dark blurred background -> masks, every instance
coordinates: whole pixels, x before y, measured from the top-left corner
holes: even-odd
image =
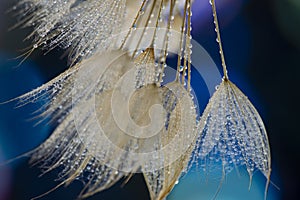
[[[269,200],[293,200],[299,199],[300,193],[300,169],[297,162],[300,158],[300,132],[297,127],[299,111],[300,35],[300,0],[216,0],[218,6],[220,23],[223,39],[223,44],[230,77],[245,93],[256,107],[264,120],[269,136],[271,146],[273,171],[271,179],[280,189],[271,184],[268,197]],[[16,23],[13,13],[7,15],[6,11],[14,5],[15,0],[0,0],[0,102],[4,101],[22,94],[44,83],[57,75],[67,67],[67,60],[61,57],[64,51],[57,49],[45,55],[43,51],[37,50],[23,63],[19,67],[20,59],[13,59],[23,53],[25,48],[29,46],[30,41],[22,41],[30,32],[31,28],[7,30]],[[54,126],[45,124],[34,126],[37,121],[27,120],[35,115],[31,114],[43,103],[31,105],[15,109],[15,103],[0,105],[0,162],[14,157],[34,148],[47,138]],[[55,171],[39,178],[40,170],[36,167],[30,167],[27,159],[20,159],[12,164],[0,167],[0,200],[23,200],[32,198],[49,190],[57,184]],[[193,15],[193,37],[204,47],[220,67],[220,61],[212,20],[211,10],[207,0],[195,0]],[[252,190],[248,193],[247,184],[248,178],[242,174],[239,178],[229,175],[217,199],[263,199],[263,194],[265,179],[258,173],[253,182]],[[168,199],[212,199],[219,182],[213,180],[212,184],[208,183],[197,182],[197,172],[190,172],[176,187]],[[118,199],[149,199],[147,190],[141,175],[135,175],[125,187],[121,187],[121,183],[114,186],[110,189],[90,198],[103,200]],[[66,188],[62,187],[41,199],[75,199],[82,186],[79,181]],[[209,99],[209,93],[203,89],[203,94],[197,89],[200,105],[202,111]],[[193,80],[193,87],[201,86],[201,78],[197,77]]]

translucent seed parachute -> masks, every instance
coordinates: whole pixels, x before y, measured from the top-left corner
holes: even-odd
[[[201,138],[199,140],[197,156],[207,159],[205,163],[209,163],[213,160],[217,160],[221,161],[224,168],[227,172],[241,165],[246,165],[249,175],[252,176],[255,169],[259,169],[268,179],[271,171],[270,148],[265,128],[261,118],[256,110],[249,100],[233,83],[228,80],[223,80],[214,94],[211,98],[205,110],[199,123],[199,131],[201,134]]]
[[[224,76],[221,83],[211,98],[198,124],[199,137],[197,141],[196,149],[193,160],[199,161],[205,163],[205,169],[209,165],[217,161],[221,161],[223,173],[228,172],[235,168],[236,169],[241,165],[245,165],[250,176],[251,183],[253,173],[256,169],[260,170],[267,179],[265,194],[265,199],[267,194],[267,189],[270,181],[271,167],[271,156],[268,138],[263,122],[259,114],[249,100],[238,88],[238,87],[229,80],[224,54],[222,46],[220,32],[217,15],[215,0],[210,0],[212,7],[214,20],[220,52]]]

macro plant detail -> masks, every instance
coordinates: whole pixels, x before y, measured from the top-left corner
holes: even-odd
[[[34,26],[34,31],[27,38],[33,38],[34,44],[33,49],[42,46],[46,47],[48,49],[52,49],[58,46],[65,49],[68,48],[69,54],[69,59],[71,63],[75,62],[88,57],[97,51],[102,49],[105,50],[112,46],[113,41],[110,38],[112,34],[118,33],[121,29],[121,23],[125,10],[125,0],[115,1],[105,0],[107,1],[87,1],[65,0],[52,1],[42,0],[33,1],[29,0],[22,0],[12,9],[17,10],[19,20],[21,21],[16,25],[25,27],[30,26]]]
[[[236,85],[229,80],[228,74],[223,51],[221,41],[215,2],[215,0],[210,1],[213,10],[214,22],[216,26],[217,37],[217,41],[219,45],[224,75],[220,85],[216,86],[217,91],[214,93],[204,111],[198,125],[200,135],[196,145],[195,160],[199,158],[207,165],[213,160],[221,161],[222,169],[225,173],[241,165],[245,165],[250,177],[250,183],[251,185],[252,176],[255,169],[260,170],[267,179],[265,194],[265,198],[266,198],[271,172],[271,159],[269,143],[265,127],[261,118],[257,111],[246,96],[242,93]]]
[[[43,107],[38,117],[42,120],[49,117],[59,124],[49,138],[37,148],[27,154],[31,156],[31,164],[40,164],[43,174],[55,169],[61,170],[58,176],[59,184],[49,192],[63,185],[67,185],[76,180],[80,180],[85,184],[78,198],[86,198],[110,187],[123,178],[129,179],[135,173],[143,173],[152,200],[161,200],[166,198],[182,175],[194,164],[207,168],[212,161],[221,162],[224,174],[241,165],[245,165],[251,178],[255,169],[259,170],[267,177],[266,192],[270,180],[271,162],[269,143],[264,125],[257,111],[245,95],[229,80],[222,47],[215,2],[211,2],[224,75],[221,83],[211,98],[199,121],[194,98],[192,94],[191,77],[192,33],[191,35],[192,0],[135,0],[131,1],[121,0],[59,0],[55,1],[37,0],[22,0],[11,10],[17,13],[20,22],[15,26],[33,26],[33,32],[27,37],[33,40],[32,49],[23,55],[29,56],[32,51],[39,47],[49,50],[58,47],[65,49],[69,56],[70,68],[44,85],[15,99],[22,105],[50,97],[50,102]],[[168,83],[164,81],[167,59],[173,55],[177,60],[175,80]]]

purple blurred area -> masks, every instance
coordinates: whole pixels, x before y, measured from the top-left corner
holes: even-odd
[[[11,191],[11,187],[12,171],[9,166],[4,166],[0,168],[0,178],[1,176],[0,183],[0,200],[5,200],[9,199],[9,198]],[[0,163],[4,161],[4,158],[2,154],[2,150],[0,146]]]
[[[300,158],[300,137],[298,125],[299,121],[299,79],[300,69],[299,65],[300,47],[300,0],[216,0],[218,8],[222,39],[230,77],[250,99],[256,107],[264,120],[269,136],[272,151],[273,169],[272,181],[281,188],[279,192],[271,183],[271,189],[278,200],[288,200],[299,199],[300,193],[300,186],[299,182],[300,174],[297,162]],[[0,167],[0,200],[25,200],[41,194],[54,187],[57,183],[53,181],[56,177],[56,171],[39,178],[40,170],[36,167],[30,168],[26,161],[23,160],[12,166]],[[0,54],[6,57],[8,65],[13,66],[9,60],[21,54],[21,50],[27,47],[31,41],[22,41],[30,32],[30,28],[7,31],[16,21],[11,14],[4,13],[17,0],[0,0]],[[212,19],[211,9],[208,0],[195,0],[195,6],[193,10],[193,38],[205,48],[219,67],[220,61]],[[30,56],[27,61],[37,73],[32,72],[27,76],[39,76],[38,78],[45,81],[49,80],[61,72],[67,67],[66,60],[60,58],[64,51],[60,50],[54,50],[44,56],[42,51],[37,51]],[[107,200],[112,199],[149,199],[147,189],[141,175],[135,175],[125,187],[121,187],[121,182],[110,189],[90,198]],[[83,185],[77,182],[68,187],[59,189],[42,199],[75,199]],[[201,89],[197,89],[202,111],[208,101],[209,96]],[[199,77],[194,77],[192,85],[204,86]],[[4,155],[5,150],[0,145],[0,159],[7,159],[10,155]],[[231,183],[232,193],[239,187],[239,181]],[[27,134],[33,138],[33,134],[29,132],[18,132],[14,134]],[[175,195],[181,191],[174,191],[169,199],[175,199]],[[0,130],[0,141],[6,135]],[[0,102],[6,95],[0,94]],[[8,81],[5,86],[9,87],[12,84]],[[23,114],[19,120],[26,120]],[[18,148],[10,145],[11,150]],[[14,91],[19,94],[25,91]],[[240,197],[230,200],[243,199]],[[30,85],[27,90],[33,89]],[[32,127],[32,122],[27,125]],[[34,144],[28,143],[28,147]]]

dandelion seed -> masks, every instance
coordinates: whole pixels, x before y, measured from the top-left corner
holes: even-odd
[[[175,81],[171,83],[167,86],[168,90],[164,92],[164,106],[166,110],[170,115],[167,119],[166,123],[167,127],[166,132],[162,134],[161,143],[164,146],[173,143],[173,145],[164,149],[162,154],[159,152],[155,153],[165,163],[163,168],[149,171],[144,172],[144,176],[150,192],[151,199],[164,199],[173,188],[179,178],[186,169],[196,140],[195,134],[196,120],[196,114],[193,108],[194,103],[188,92],[184,89],[182,85]],[[176,143],[172,142],[176,139]]]
[[[270,149],[267,134],[262,120],[255,108],[244,94],[229,80],[223,52],[215,4],[215,0],[211,0],[215,25],[217,34],[217,41],[219,45],[224,75],[224,78],[211,98],[204,112],[198,125],[200,135],[198,141],[196,149],[195,157],[205,159],[208,164],[213,160],[220,160],[222,164],[224,172],[227,172],[241,165],[245,165],[250,176],[250,183],[254,170],[256,169],[260,170],[267,179],[266,188],[266,193],[269,182],[271,171],[271,160]]]

